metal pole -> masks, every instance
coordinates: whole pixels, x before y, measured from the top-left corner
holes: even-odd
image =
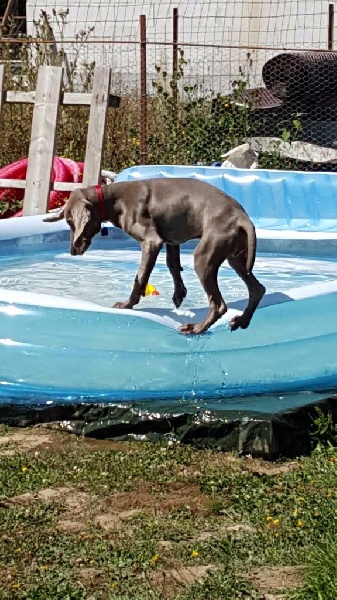
[[[6,27],[8,19],[10,18],[14,2],[14,0],[8,0],[4,14],[1,24],[2,28]]]
[[[140,88],[140,164],[147,164],[147,156],[148,152],[147,145],[147,75],[146,52],[146,15],[140,15]]]
[[[175,106],[177,105],[178,85],[177,86],[178,63],[178,8],[174,8],[173,11],[173,58],[172,81],[172,89],[173,101]]]
[[[333,50],[334,44],[334,17],[335,7],[334,2],[330,2],[329,4],[328,23],[328,50]]]

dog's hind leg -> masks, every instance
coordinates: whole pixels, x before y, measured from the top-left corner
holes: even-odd
[[[247,273],[246,268],[246,259],[245,252],[235,257],[228,258],[228,263],[245,283],[247,287],[249,295],[249,301],[242,315],[234,317],[230,323],[231,330],[233,331],[239,328],[246,329],[250,323],[254,313],[266,290],[264,286],[260,283],[252,273]]]
[[[174,285],[174,293],[172,298],[174,305],[178,308],[182,303],[187,294],[187,291],[181,276],[181,271],[183,271],[180,260],[180,245],[174,245],[166,244],[166,260],[167,266],[173,279]]]
[[[153,236],[150,238],[145,240],[141,245],[142,251],[141,262],[135,279],[133,288],[130,297],[124,302],[118,302],[114,304],[113,308],[119,308],[128,309],[133,308],[134,305],[138,304],[141,297],[145,295],[145,290],[159,253],[163,245],[162,239],[157,236]]]
[[[224,259],[222,258],[214,241],[206,240],[202,239],[195,250],[194,257],[194,262],[195,270],[207,295],[209,303],[209,312],[204,321],[197,323],[190,323],[182,325],[179,329],[183,334],[199,334],[205,331],[222,316],[226,313],[227,307],[219,289],[217,280],[218,270]]]

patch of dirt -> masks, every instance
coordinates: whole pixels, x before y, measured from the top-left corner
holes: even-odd
[[[100,504],[101,513],[97,509],[94,522],[104,530],[108,532],[117,531],[122,531],[126,533],[131,533],[132,522],[132,518],[142,513],[156,514],[181,507],[189,508],[192,512],[198,512],[206,510],[209,504],[209,499],[202,495],[198,487],[192,484],[175,483],[173,484],[149,484],[133,491],[116,493],[105,499]]]
[[[176,595],[182,589],[206,577],[210,571],[215,570],[216,566],[209,564],[211,565],[186,566],[182,566],[177,569],[159,569],[151,574],[151,582],[156,588],[160,588],[161,592],[167,597]]]
[[[45,502],[49,503],[54,502],[63,505],[65,511],[63,516],[56,525],[56,529],[61,532],[68,534],[78,534],[87,530],[87,525],[85,517],[96,501],[95,496],[76,489],[71,487],[63,486],[65,487],[49,488],[42,489],[34,493],[28,492],[19,496],[13,497],[6,501],[6,505],[30,505],[37,501]]]
[[[130,492],[123,492],[114,494],[105,500],[105,505],[110,508],[113,512],[118,514],[123,519],[133,516],[139,512],[146,512],[155,513],[169,511],[181,507],[189,509],[193,512],[207,511],[210,503],[210,499],[201,493],[197,485],[186,483],[178,482],[167,484],[149,484]]]
[[[286,566],[284,567],[264,567],[252,570],[251,572],[244,577],[262,594],[268,595],[268,592],[273,592],[279,589],[295,589],[301,585],[304,573],[304,567],[298,566]]]
[[[220,527],[216,530],[208,530],[202,531],[195,535],[190,538],[190,541],[196,542],[200,542],[207,541],[222,534],[231,533],[235,533],[237,538],[247,533],[254,533],[257,531],[252,527],[245,524],[230,524]],[[164,550],[171,550],[177,543],[170,540],[159,540],[158,545]]]
[[[22,505],[25,506],[30,505],[37,501],[49,503],[54,502],[63,505],[65,511],[62,519],[60,519],[56,525],[57,530],[67,534],[77,534],[87,530],[87,525],[84,518],[90,508],[96,501],[95,496],[81,491],[71,487],[63,486],[65,487],[48,488],[42,489],[34,493],[28,492],[21,495],[10,498],[5,501],[6,506]]]
[[[277,475],[282,473],[286,473],[290,472],[299,468],[300,466],[299,462],[295,461],[288,462],[282,463],[269,463],[265,461],[249,457],[245,457],[241,459],[242,463],[242,470],[246,470],[250,472],[261,474],[271,475]]]
[[[194,541],[205,541],[220,534],[233,533],[237,534],[237,538],[241,534],[250,533],[254,533],[257,531],[252,527],[245,524],[230,524],[220,527],[215,531],[203,531],[198,534],[191,539]]]
[[[0,456],[11,456],[18,453],[27,453],[44,449],[48,449],[56,444],[59,451],[61,447],[61,439],[50,432],[42,431],[37,432],[32,430],[16,430],[6,435],[0,437]]]
[[[29,492],[9,498],[6,502],[7,505],[15,505],[20,504],[24,505],[31,504],[37,501],[48,502],[55,502],[63,504],[67,510],[80,514],[83,513],[84,509],[94,502],[95,498],[94,496],[71,487],[63,486],[65,487],[48,488],[42,489],[35,492]]]
[[[100,527],[102,529],[107,532],[114,532],[123,530],[125,532],[131,532],[130,527],[126,526],[123,520],[119,516],[118,514],[110,513],[106,513],[104,514],[100,514],[95,517],[94,520],[95,525]]]
[[[175,543],[175,542],[168,540],[159,540],[158,542],[158,546],[163,549],[163,551],[167,550],[171,550],[174,547]]]
[[[200,462],[203,466],[203,472],[207,471],[208,464],[212,469],[219,466],[225,470],[237,473],[245,472],[272,475],[276,475],[294,470],[300,467],[299,461],[276,463],[269,462],[249,456],[235,456],[229,453],[213,452],[203,451],[201,459],[199,463],[195,460],[188,466],[175,472],[176,475],[183,478],[200,477],[203,473],[200,471]]]
[[[1,591],[4,588],[11,587],[15,582],[17,578],[17,569],[14,567],[9,567],[1,569],[0,570]]]
[[[81,533],[86,530],[86,526],[84,522],[79,520],[75,520],[68,518],[64,518],[59,521],[56,525],[57,530],[63,533],[68,534],[77,534]]]
[[[78,570],[77,575],[77,579],[83,582],[91,584],[97,582],[98,579],[102,578],[103,573],[100,569],[93,567],[89,567],[83,566]]]
[[[76,435],[69,432],[63,431],[60,427],[54,428],[49,424],[40,424],[30,428],[11,428],[7,434],[0,437],[0,456],[11,456],[18,453],[27,454],[46,451],[51,452],[58,452],[66,448],[73,449],[79,448],[89,451],[122,451],[126,453],[133,451],[130,443],[126,442],[118,442],[107,440],[97,440]]]

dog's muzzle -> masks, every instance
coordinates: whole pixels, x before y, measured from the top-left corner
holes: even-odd
[[[85,252],[89,247],[91,243],[91,241],[87,239],[79,238],[76,240],[75,244],[72,245],[70,251],[71,255],[83,255]]]

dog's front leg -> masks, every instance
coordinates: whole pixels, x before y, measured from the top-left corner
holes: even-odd
[[[162,239],[158,238],[146,239],[141,245],[142,251],[140,266],[134,282],[134,286],[131,294],[127,301],[123,302],[118,302],[114,304],[113,308],[131,309],[133,306],[139,303],[141,296],[145,296],[145,289],[159,253],[163,245]]]
[[[180,260],[180,245],[172,245],[166,244],[166,260],[167,266],[170,272],[173,279],[174,285],[174,293],[172,298],[174,305],[178,308],[182,303],[187,294],[187,291],[184,284],[181,274],[182,268]]]

